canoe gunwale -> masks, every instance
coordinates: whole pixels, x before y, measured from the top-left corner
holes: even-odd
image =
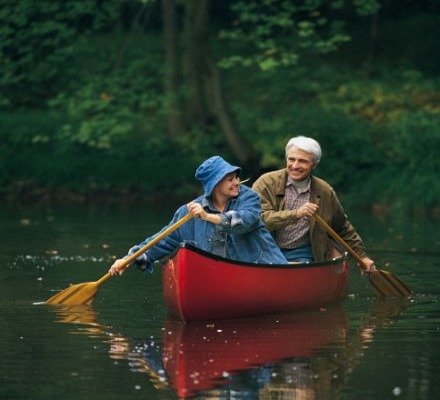
[[[348,261],[349,257],[348,253],[346,252],[340,257],[319,262],[305,263],[274,264],[253,263],[241,261],[233,260],[208,252],[197,247],[190,243],[184,242],[183,241],[175,251],[163,260],[167,261],[175,257],[175,256],[179,250],[184,248],[199,254],[207,258],[228,264],[242,266],[251,268],[272,269],[290,269],[294,268],[296,269],[320,267],[331,266],[338,264],[342,262]]]

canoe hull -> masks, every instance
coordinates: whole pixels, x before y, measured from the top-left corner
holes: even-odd
[[[325,305],[344,297],[349,271],[347,260],[343,258],[322,263],[286,265],[268,265],[233,262],[220,257],[213,256],[190,245],[183,245],[163,266],[163,291],[166,304],[171,314],[184,321],[212,320],[237,318],[296,310]]]

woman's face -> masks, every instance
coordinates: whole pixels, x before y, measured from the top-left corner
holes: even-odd
[[[236,172],[231,172],[233,173],[228,174],[216,185],[214,189],[215,193],[224,197],[229,198],[235,197],[239,195],[240,189],[240,178],[238,177]]]

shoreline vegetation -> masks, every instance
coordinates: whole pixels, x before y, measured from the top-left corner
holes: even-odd
[[[0,203],[41,207],[49,207],[62,205],[67,206],[93,206],[102,205],[115,207],[137,205],[146,206],[151,205],[156,206],[165,204],[176,207],[199,195],[195,188],[189,192],[176,195],[171,191],[161,191],[154,193],[149,193],[136,188],[118,188],[103,190],[90,190],[83,192],[59,188],[39,187],[35,185],[21,185],[19,189],[0,192]],[[341,194],[346,210],[358,209],[375,216],[385,216],[402,212],[414,216],[428,216],[435,219],[440,219],[440,206],[426,207],[409,206],[403,202],[399,204],[392,205],[378,201],[369,204],[359,203],[352,196]]]
[[[317,8],[305,14],[293,8],[287,17],[274,6],[279,3],[290,7],[294,2],[274,2],[269,10],[249,7],[254,1],[228,0],[224,2],[212,2],[211,24],[206,24],[206,35],[180,30],[196,28],[191,20],[168,27],[180,35],[167,35],[164,17],[157,1],[108,0],[104,2],[67,0],[63,2],[23,0],[18,8],[13,2],[0,3],[0,13],[8,16],[8,23],[0,27],[0,70],[4,71],[0,81],[0,201],[44,204],[63,203],[184,202],[198,193],[193,171],[204,159],[217,154],[243,168],[243,178],[253,181],[264,172],[284,167],[284,147],[290,137],[304,134],[319,141],[323,150],[322,160],[314,174],[333,185],[347,209],[355,207],[377,213],[396,211],[440,215],[440,158],[436,154],[440,144],[440,45],[440,18],[433,0],[393,2],[357,1],[357,6],[379,5],[378,14],[359,15],[351,8],[330,12],[321,1],[304,3]],[[161,2],[178,6],[179,18],[191,18],[197,11],[190,8],[193,2]],[[324,40],[320,35],[332,34],[325,26],[340,19],[345,30]],[[261,29],[261,21],[294,24],[286,30]],[[233,8],[251,13],[239,24]],[[174,48],[178,57],[173,63],[166,57]],[[248,32],[231,31],[234,26],[246,28]],[[275,46],[258,53],[260,45]],[[167,42],[166,37],[179,38],[179,42]],[[270,41],[258,36],[270,32]],[[251,20],[260,21],[255,26],[246,24]],[[338,44],[330,48],[332,37]],[[324,47],[328,52],[313,52]]]

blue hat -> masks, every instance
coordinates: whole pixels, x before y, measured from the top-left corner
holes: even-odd
[[[228,174],[234,172],[241,173],[241,168],[230,164],[223,159],[219,156],[213,156],[202,163],[196,170],[195,177],[198,181],[202,183],[204,190],[206,196],[210,196],[215,186]]]

